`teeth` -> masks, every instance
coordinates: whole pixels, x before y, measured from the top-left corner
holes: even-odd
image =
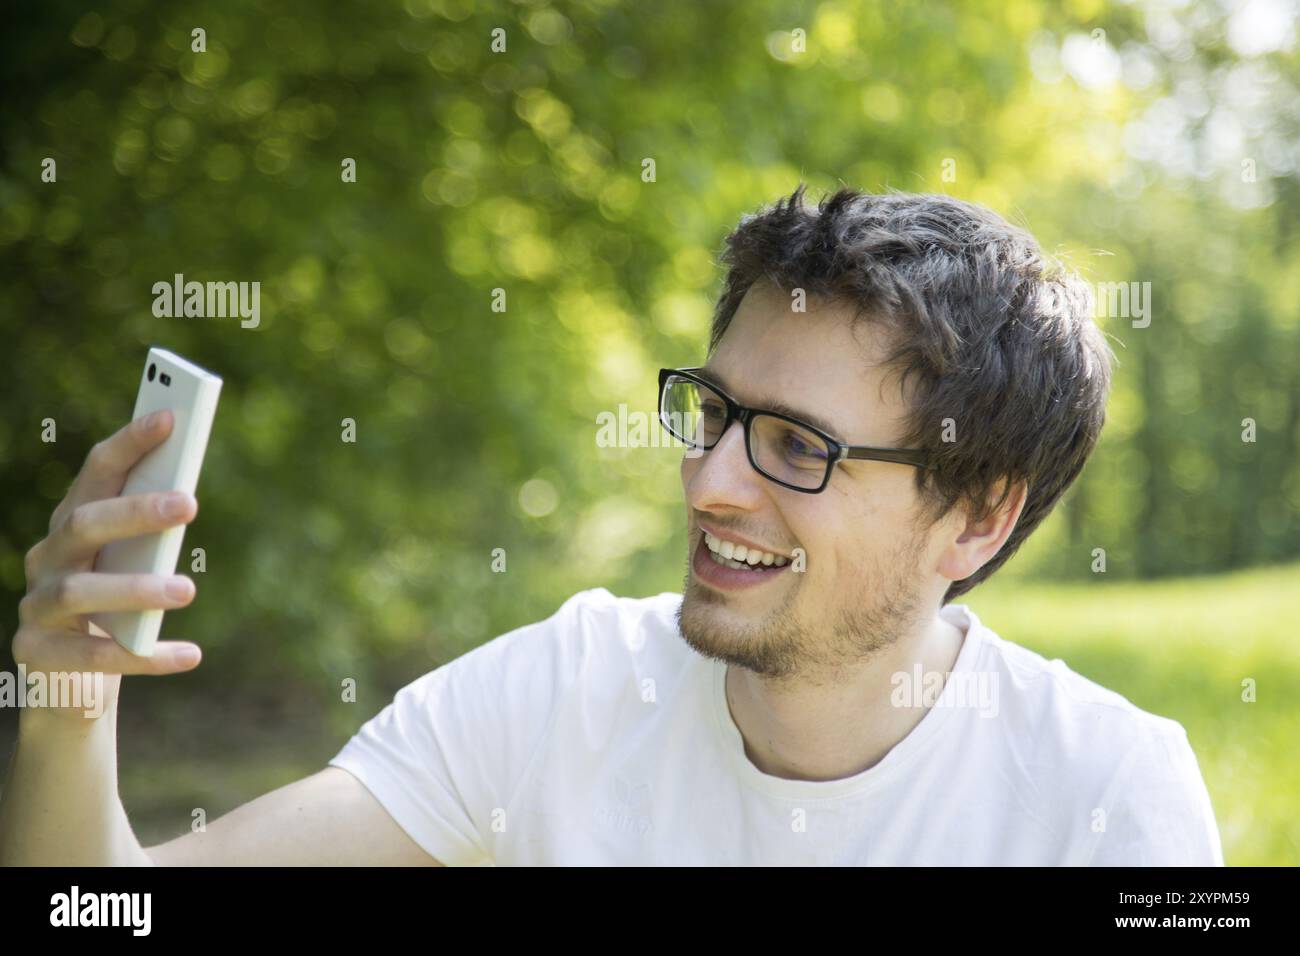
[[[786,564],[788,559],[782,556],[736,544],[734,542],[721,540],[705,531],[704,540],[711,554],[718,563],[738,569],[755,567],[759,565],[780,567]]]
[[[738,570],[747,570],[751,568],[748,564],[726,559],[716,552],[709,551],[709,559],[717,563],[726,567]]]

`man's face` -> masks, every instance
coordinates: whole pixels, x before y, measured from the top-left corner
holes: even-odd
[[[713,448],[697,456],[683,456],[681,471],[688,514],[689,558],[679,621],[684,639],[701,653],[772,678],[821,679],[887,645],[912,626],[947,583],[936,575],[932,534],[921,520],[912,465],[850,459],[836,466],[824,491],[809,495],[777,485],[754,470],[746,454],[742,424],[736,420]],[[797,417],[823,419],[833,437],[848,444],[895,448],[905,408],[897,378],[879,364],[886,346],[880,326],[852,322],[852,308],[838,303],[808,303],[808,313],[792,313],[789,296],[764,283],[749,290],[707,366],[709,376],[741,404],[761,408],[782,400]],[[709,580],[710,559],[702,529],[722,538],[742,538],[778,555],[805,556],[802,572],[790,563],[778,571],[730,571],[731,581]]]

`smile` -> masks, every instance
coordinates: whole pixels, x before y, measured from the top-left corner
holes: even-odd
[[[721,539],[704,531],[704,541],[711,558],[718,564],[738,570],[755,569],[774,566],[779,568],[785,565],[789,559],[782,556],[737,544],[731,541]]]
[[[723,540],[702,530],[693,552],[691,565],[695,580],[718,591],[739,592],[761,587],[784,577],[794,566],[789,557]],[[726,557],[729,550],[732,557]]]

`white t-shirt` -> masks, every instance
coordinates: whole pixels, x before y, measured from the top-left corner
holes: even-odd
[[[416,843],[445,865],[1224,865],[1212,804],[1182,725],[1142,711],[1121,696],[988,630],[965,605],[948,605],[940,613],[966,633],[959,655],[938,699],[914,728],[876,764],[854,776],[830,781],[790,780],[766,774],[750,763],[724,697],[725,665],[694,652],[676,630],[679,593],[621,599],[600,588],[574,594],[551,618],[506,633],[410,683],[329,762],[356,775]]]

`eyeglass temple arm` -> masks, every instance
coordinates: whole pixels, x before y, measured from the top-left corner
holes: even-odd
[[[936,469],[936,465],[930,462],[926,453],[921,451],[898,449],[890,449],[861,446],[841,446],[839,456],[841,460],[848,458],[854,459],[875,460],[913,465],[929,470]]]

